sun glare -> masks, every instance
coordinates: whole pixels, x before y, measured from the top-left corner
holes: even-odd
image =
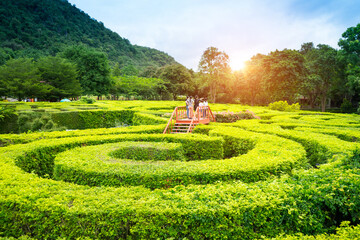
[[[231,61],[230,64],[232,70],[235,71],[242,71],[245,67],[245,61],[239,60],[237,61]]]

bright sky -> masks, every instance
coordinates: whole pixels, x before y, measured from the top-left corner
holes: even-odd
[[[133,44],[154,48],[167,53],[183,65],[196,71],[202,54],[208,47],[212,46],[226,52],[230,58],[230,64],[233,70],[239,70],[247,60],[258,53],[266,54],[277,49],[300,49],[302,43],[311,42],[315,44],[327,44],[335,48],[343,32],[349,27],[356,26],[360,21],[360,0],[354,0],[203,0],[67,0],[85,12],[91,17],[103,22],[105,26],[128,40]]]

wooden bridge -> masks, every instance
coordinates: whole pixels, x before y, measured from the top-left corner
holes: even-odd
[[[176,107],[173,112],[165,129],[163,134],[172,133],[170,134],[183,133],[191,133],[194,128],[199,124],[207,124],[211,122],[211,121],[215,122],[215,118],[209,106],[200,106],[196,109],[195,113],[191,114],[189,109],[189,117],[187,111],[186,106],[182,106],[180,107]]]

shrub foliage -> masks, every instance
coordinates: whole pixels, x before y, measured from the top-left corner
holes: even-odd
[[[253,111],[262,118],[230,123],[218,123],[196,127],[193,134],[160,135],[166,124],[132,126],[134,127],[67,131],[41,132],[16,135],[11,134],[1,135],[0,162],[0,236],[27,239],[87,238],[96,239],[303,239],[351,239],[359,233],[360,211],[359,133],[360,119],[357,115],[327,114],[311,113],[302,111],[289,113],[271,111],[265,108],[258,108]],[[129,119],[133,117],[144,102],[134,102],[132,108],[127,108]],[[132,159],[119,149],[130,148],[135,150],[137,159]],[[97,125],[96,114],[91,111],[83,111]],[[148,122],[150,118],[159,119],[148,111],[142,111]],[[150,148],[160,150],[152,160]],[[100,114],[106,111],[93,111]]]

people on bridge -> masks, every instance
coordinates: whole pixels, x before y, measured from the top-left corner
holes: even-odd
[[[192,96],[187,96],[185,101],[186,105],[186,111],[187,117],[188,119],[192,119],[194,117],[194,113],[196,113],[196,111],[199,107],[199,116],[202,118],[206,118],[208,114],[208,101],[206,97],[204,98],[200,98],[196,95],[194,99]]]

